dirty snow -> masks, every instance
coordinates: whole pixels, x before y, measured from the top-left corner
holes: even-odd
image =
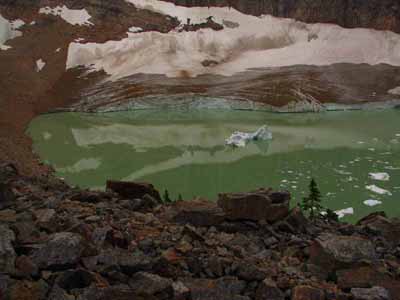
[[[363,203],[368,206],[372,206],[370,207],[375,206],[381,204],[382,204],[382,202],[378,200],[370,199],[366,200]]]
[[[380,172],[376,173],[369,173],[369,177],[372,179],[382,181],[388,181],[390,179],[390,175],[387,173],[383,172]]]
[[[389,191],[381,188],[375,185],[369,185],[365,187],[367,188],[366,189],[371,191],[375,193],[384,195],[384,194],[388,195],[392,195],[393,194]]]
[[[39,13],[46,14],[50,14],[55,16],[59,16],[67,22],[73,25],[92,25],[94,24],[89,21],[91,17],[89,13],[88,13],[86,9],[80,9],[74,10],[76,9],[70,9],[64,5],[63,7],[58,6],[53,8],[49,7],[46,7],[40,8]]]
[[[231,8],[179,7],[167,2],[151,0],[129,0],[129,2],[140,8],[145,8],[179,18],[184,23],[188,17],[192,23],[204,22],[207,17],[213,16],[215,21],[222,24],[227,21],[239,24],[239,26],[218,31],[205,29],[194,32],[183,32],[173,31],[169,33],[149,32],[139,32],[119,41],[110,41],[101,44],[91,43],[82,44],[70,43],[67,64],[67,69],[82,65],[89,66],[96,70],[103,70],[112,76],[112,80],[137,73],[162,74],[172,77],[185,75],[194,76],[208,73],[228,76],[255,67],[277,67],[301,64],[308,65],[328,65],[336,63],[365,63],[373,65],[381,63],[400,66],[400,35],[391,32],[366,29],[345,29],[337,25],[325,24],[308,24],[289,19],[277,18],[270,16],[257,17],[243,14]],[[206,67],[201,64],[205,60],[215,60],[218,64]]]

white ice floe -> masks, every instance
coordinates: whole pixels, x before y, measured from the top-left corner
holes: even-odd
[[[389,191],[381,188],[375,185],[370,185],[366,186],[366,189],[378,194],[387,195],[391,195],[393,194]]]
[[[354,209],[352,207],[348,207],[350,208],[347,208],[335,211],[335,213],[339,216],[337,217],[342,218],[347,215],[353,215],[354,213]]]
[[[262,126],[258,130],[253,133],[249,133],[236,131],[225,141],[227,145],[230,145],[238,147],[244,147],[249,141],[254,140],[271,140],[272,138],[272,133],[271,133],[266,125]]]
[[[380,172],[376,173],[369,173],[369,177],[372,179],[382,181],[388,181],[390,179],[390,175],[387,173],[383,172]]]
[[[388,91],[389,94],[398,95],[400,95],[400,86],[398,87],[396,87]]]
[[[4,44],[6,42],[14,38],[22,35],[22,32],[18,30],[19,28],[25,24],[24,21],[18,19],[13,21],[10,21],[6,19],[0,14],[0,50],[6,50],[11,48],[11,47]]]
[[[194,32],[180,32],[176,30],[168,33],[150,32],[139,32],[119,41],[110,41],[103,43],[70,44],[68,54],[67,69],[83,65],[98,70],[102,70],[111,75],[111,80],[138,73],[155,74],[165,74],[170,77],[189,76],[193,77],[202,74],[216,74],[228,76],[250,68],[267,67],[278,67],[296,65],[328,65],[336,63],[365,63],[373,65],[383,63],[400,66],[400,35],[392,32],[367,29],[347,29],[331,24],[306,24],[292,19],[276,18],[268,15],[259,17],[243,14],[231,8],[223,7],[195,7],[189,8],[176,6],[168,2],[152,0],[128,0],[140,9],[149,9],[177,18],[185,23],[189,17],[192,24],[205,21],[211,15],[215,21],[221,24],[228,21],[239,25],[232,28],[226,27],[220,31],[205,29]],[[201,63],[209,59],[218,63],[211,66],[205,66]]]
[[[91,18],[90,14],[88,13],[86,9],[70,9],[64,5],[65,6],[58,6],[53,8],[49,7],[46,7],[40,8],[39,13],[45,14],[49,14],[57,16],[59,16],[67,22],[73,25],[93,25],[93,23],[89,21]]]
[[[46,64],[42,59],[40,59],[36,61],[36,71],[39,72],[43,69]]]
[[[378,200],[370,199],[366,200],[363,203],[368,206],[372,206],[370,207],[375,206],[381,204],[382,204],[382,202]]]

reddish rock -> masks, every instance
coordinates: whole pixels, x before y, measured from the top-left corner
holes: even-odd
[[[371,241],[365,238],[352,236],[341,236],[330,234],[324,234],[315,239],[310,248],[310,263],[326,268],[326,270],[332,270],[344,268],[350,265],[354,265],[362,261],[374,261],[377,257],[374,246]]]
[[[290,194],[287,192],[274,192],[270,189],[260,189],[256,191],[247,193],[231,193],[219,194],[218,204],[224,211],[230,219],[235,220],[255,220],[253,221],[266,220],[272,222],[285,218],[289,213]]]
[[[323,291],[317,288],[316,288],[309,286],[296,286],[292,291],[292,300],[323,300],[325,299],[325,295]]]
[[[181,224],[190,224],[194,226],[214,226],[219,224],[223,222],[225,218],[225,214],[223,212],[215,203],[205,200],[196,200],[192,201],[180,201],[175,204],[175,208],[177,212],[173,218],[174,221]]]
[[[151,196],[157,200],[161,202],[161,198],[159,192],[155,189],[153,185],[148,183],[142,182],[130,182],[116,181],[108,180],[106,185],[107,189],[112,191],[118,194],[123,197],[131,199],[142,198],[147,194]]]
[[[375,212],[365,217],[358,222],[357,225],[365,226],[366,228],[383,236],[389,243],[394,244],[398,244],[400,241],[400,219],[391,219],[387,218],[385,212]]]
[[[37,265],[32,261],[30,257],[23,255],[16,258],[16,266],[18,273],[22,276],[26,277],[37,276],[39,271]]]

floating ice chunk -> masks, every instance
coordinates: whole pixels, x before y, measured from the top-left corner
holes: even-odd
[[[262,126],[258,130],[253,133],[248,133],[236,131],[227,139],[226,140],[226,144],[238,147],[244,147],[249,141],[254,140],[271,140],[272,138],[272,133],[271,133],[266,125]]]
[[[335,211],[335,213],[339,216],[337,217],[342,218],[347,215],[351,215],[354,214],[354,209],[352,207],[348,207],[350,208],[347,208]]]
[[[390,178],[389,174],[384,172],[379,172],[377,173],[369,173],[370,178],[376,180],[384,181],[388,181]]]
[[[39,13],[44,14],[50,14],[52,15],[59,16],[67,22],[73,25],[94,25],[88,20],[92,18],[91,17],[89,13],[88,13],[86,9],[82,9],[78,10],[70,9],[64,5],[63,7],[58,6],[53,8],[47,7],[40,8]]]
[[[365,187],[367,188],[365,189],[367,189],[375,193],[380,194],[392,195],[393,194],[389,191],[381,188],[375,185],[369,185]]]
[[[375,206],[381,204],[382,204],[382,202],[378,200],[370,199],[366,200],[363,203],[368,206],[372,206],[370,207]]]
[[[43,69],[46,64],[42,59],[40,59],[36,61],[36,71],[39,72]]]

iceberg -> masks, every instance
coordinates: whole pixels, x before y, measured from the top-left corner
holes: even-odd
[[[271,132],[265,124],[253,133],[248,133],[244,132],[236,131],[227,139],[226,140],[226,144],[238,147],[244,147],[249,141],[256,140],[271,140],[272,138],[272,134]]]

